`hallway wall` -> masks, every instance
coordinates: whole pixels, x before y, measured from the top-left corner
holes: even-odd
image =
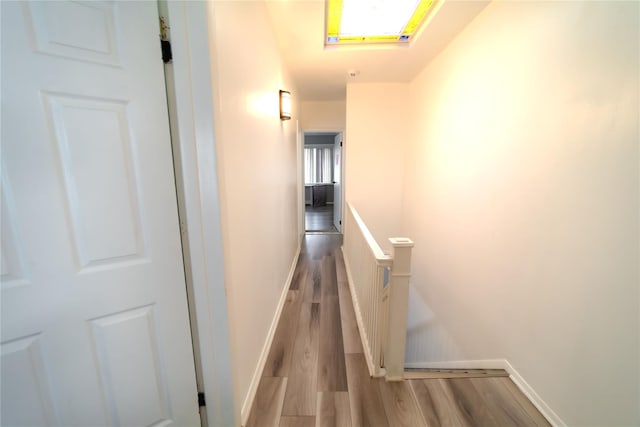
[[[349,84],[347,88],[347,199],[355,200],[378,242],[384,245],[387,237],[399,232],[415,240],[406,362],[413,366],[438,366],[507,360],[549,407],[554,420],[572,425],[636,425],[640,423],[639,154],[639,4],[635,2],[493,2],[414,80],[407,84]]]
[[[401,235],[402,190],[404,183],[403,175],[408,123],[407,112],[408,85],[400,83],[356,83],[347,85],[347,115],[346,148],[345,193],[346,201],[352,203],[369,228],[382,250],[391,250],[388,237],[397,237]]]
[[[639,108],[639,6],[637,2],[493,2],[409,85],[411,110],[410,143],[407,151],[403,219],[406,234],[415,240],[412,307],[407,360],[415,363],[506,358],[562,420],[570,425],[637,425],[640,421],[639,246]]]
[[[335,101],[302,101],[300,106],[301,114],[301,128],[305,131],[341,131],[345,129],[346,111],[346,105],[345,100],[337,100]]]
[[[236,420],[241,421],[240,410],[250,402],[252,378],[260,375],[260,357],[265,345],[296,254],[298,242],[297,230],[296,125],[299,109],[294,95],[292,120],[282,122],[279,118],[278,89],[285,89],[297,93],[294,84],[284,66],[271,26],[264,2],[245,1],[241,2],[217,1],[210,3],[210,43],[213,49],[212,79],[215,103],[216,144],[221,205],[226,289],[230,322],[231,353],[233,368]]]

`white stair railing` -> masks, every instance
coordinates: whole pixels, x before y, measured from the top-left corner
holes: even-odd
[[[389,238],[394,250],[390,255],[384,253],[353,206],[348,202],[345,219],[343,253],[348,280],[364,351],[370,374],[375,377],[385,377],[388,381],[403,380],[409,281],[412,241],[407,238]]]

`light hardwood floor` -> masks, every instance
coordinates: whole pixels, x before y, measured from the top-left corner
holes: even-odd
[[[480,371],[477,378],[437,378],[421,379],[419,374],[412,374],[413,379],[400,382],[387,382],[369,376],[358,331],[340,249],[341,235],[307,235],[300,256],[246,427],[346,426],[549,426],[549,424],[507,376],[483,378]]]

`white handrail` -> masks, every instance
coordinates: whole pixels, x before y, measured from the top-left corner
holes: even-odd
[[[384,253],[362,219],[359,215],[356,210],[351,204],[352,203],[347,203],[348,208],[351,212],[353,216],[355,221],[368,244],[375,258],[380,261],[392,260],[391,256]]]

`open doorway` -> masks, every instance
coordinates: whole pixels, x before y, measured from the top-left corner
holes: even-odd
[[[342,132],[304,132],[304,148],[303,157],[305,233],[340,233],[342,228]]]

